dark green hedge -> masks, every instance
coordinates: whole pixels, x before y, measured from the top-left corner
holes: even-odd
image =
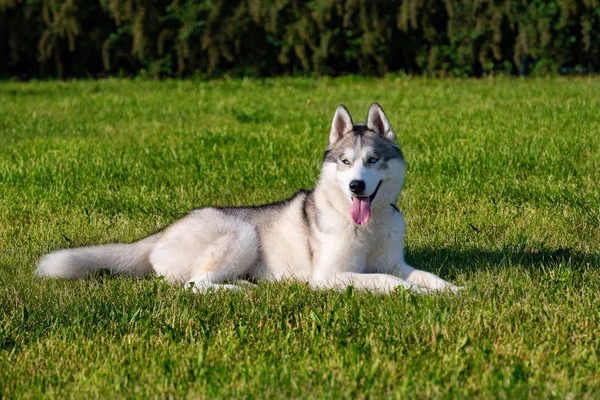
[[[200,75],[211,77],[223,74],[261,76],[303,73],[334,75],[348,73],[377,75],[400,70],[413,74],[477,76],[498,71],[513,73],[531,72],[545,74],[563,71],[592,72],[600,70],[600,0],[404,0],[400,1],[368,0],[321,0],[309,1],[287,0],[0,0],[0,76],[97,76],[107,74],[162,76]]]

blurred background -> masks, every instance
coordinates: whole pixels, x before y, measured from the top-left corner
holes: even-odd
[[[189,76],[207,78],[225,76],[326,75],[357,74],[378,76],[394,72],[434,76],[487,76],[499,73],[517,75],[584,74],[598,72],[600,65],[600,0],[401,0],[397,1],[331,0],[300,1],[296,0],[0,0],[0,77],[16,79],[123,76],[139,76],[156,78]]]

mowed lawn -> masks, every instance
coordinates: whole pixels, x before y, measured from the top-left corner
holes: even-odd
[[[58,82],[0,83],[0,398],[167,398],[496,398],[594,398],[600,396],[600,79],[560,79],[432,80],[391,77],[384,79],[296,79],[156,82],[121,80]],[[335,107],[343,102],[357,121],[364,120],[370,103],[380,102],[395,129],[408,164],[406,185],[398,204],[407,217],[407,261],[467,288],[458,295],[422,296],[400,290],[387,296],[355,291],[311,291],[305,284],[261,283],[255,289],[199,295],[156,279],[124,279],[103,275],[75,282],[34,278],[36,259],[50,250],[96,243],[131,241],[158,230],[194,208],[210,205],[252,205],[286,198],[300,188],[311,188],[316,180]]]

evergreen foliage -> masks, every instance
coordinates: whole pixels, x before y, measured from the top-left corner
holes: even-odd
[[[223,74],[261,76],[293,74],[337,75],[347,73],[378,75],[396,71],[426,75],[479,76],[496,72],[549,74],[561,71],[594,72],[600,68],[600,0],[327,0],[12,0],[0,0],[0,74],[7,76],[96,76],[103,74],[162,76],[183,76],[195,74],[214,76]]]

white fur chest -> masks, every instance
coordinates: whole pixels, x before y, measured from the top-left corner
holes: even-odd
[[[390,206],[390,211],[385,213],[383,220],[377,227],[376,232],[371,238],[375,241],[369,248],[366,263],[366,268],[364,272],[387,271],[393,271],[403,260],[403,244],[405,229],[405,221],[404,216],[401,212]]]
[[[402,239],[404,231],[404,219],[401,213],[389,206],[390,210],[374,216],[366,226],[359,226],[340,219],[329,219],[327,224],[323,224],[321,231],[316,234],[320,249],[320,256],[315,269],[315,273],[348,272],[367,272],[379,269],[381,263],[389,264],[399,262],[402,256]]]

